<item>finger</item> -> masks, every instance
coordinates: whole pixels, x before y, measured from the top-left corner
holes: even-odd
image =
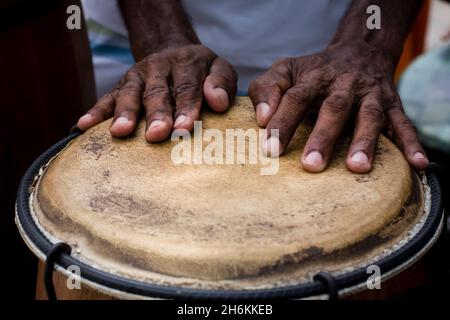
[[[347,156],[346,163],[349,170],[358,173],[368,173],[372,168],[372,164],[375,157],[375,153],[379,137],[381,133],[385,118],[380,94],[374,93],[370,93],[361,100],[360,106],[356,118],[353,138]]]
[[[114,111],[115,102],[114,95],[114,90],[113,93],[108,93],[101,97],[93,107],[83,116],[78,120],[77,124],[78,128],[84,131],[109,118],[113,115]]]
[[[123,83],[120,88],[118,88],[115,101],[116,101],[115,112],[113,122],[110,131],[113,136],[120,137],[126,136],[133,132],[136,126],[141,103],[141,99],[143,87],[143,81],[137,71],[132,70],[127,73],[124,79]]]
[[[171,133],[173,126],[173,103],[167,78],[169,74],[166,68],[160,65],[154,65],[149,67],[147,79],[143,96],[143,103],[145,108],[147,125],[146,136],[147,141],[152,142],[158,142],[166,139]]]
[[[200,116],[200,112],[202,101],[202,89],[204,81],[206,77],[206,69],[201,66],[196,66],[186,67],[182,65],[180,66],[175,66],[175,69],[172,74],[173,84],[172,94],[174,98],[176,107],[175,108],[175,118],[174,129],[184,129],[191,131],[194,126],[194,121],[198,120]]]
[[[291,78],[292,59],[286,58],[278,61],[264,74],[250,84],[249,89],[249,96],[256,110],[256,114],[257,122],[259,126],[265,127],[277,109],[284,93],[293,86],[293,82]]]
[[[425,169],[428,165],[429,162],[425,152],[419,141],[416,128],[407,117],[400,102],[400,98],[396,98],[396,102],[387,110],[388,121],[391,123],[395,141],[396,143],[402,151],[405,157],[411,165],[416,169]]]
[[[222,112],[226,110],[234,100],[237,88],[237,75],[232,66],[222,58],[216,58],[213,62],[210,69],[209,74],[206,78],[203,87],[203,93],[206,100],[211,109],[218,112]]]
[[[342,132],[351,112],[354,97],[349,90],[339,89],[331,93],[322,103],[316,123],[306,143],[302,155],[301,160],[302,168],[310,172],[320,172],[325,169],[329,162],[336,142]]]
[[[275,113],[270,120],[266,129],[266,137],[261,145],[263,153],[267,156],[276,157],[283,153],[285,149],[302,119],[309,104],[313,98],[313,92],[310,88],[303,86],[295,86],[285,92]],[[274,132],[278,132],[277,136],[272,134]]]

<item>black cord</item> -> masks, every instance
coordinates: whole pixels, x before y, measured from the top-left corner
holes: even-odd
[[[73,125],[69,131],[69,134],[77,133],[81,133],[80,134],[84,132],[76,125]]]
[[[57,300],[56,294],[53,281],[53,277],[54,265],[58,260],[60,258],[61,254],[66,253],[70,255],[72,248],[66,243],[61,242],[55,244],[49,251],[46,258],[44,272],[44,283],[47,296],[49,300]]]
[[[320,272],[314,276],[313,279],[314,281],[318,281],[322,283],[326,288],[328,292],[329,298],[329,300],[338,300],[339,295],[338,292],[338,286],[335,277],[328,272]]]
[[[443,174],[444,170],[444,169],[439,163],[435,162],[430,162],[427,168],[426,169],[427,172],[433,172],[437,173],[439,179],[443,178],[440,176]]]
[[[430,162],[426,170],[429,174],[431,172],[436,174],[437,177],[440,181],[442,185],[442,180],[445,175],[445,171],[443,167],[443,166],[438,163],[434,162]],[[444,229],[446,232],[446,238],[450,240],[450,214],[444,210]],[[443,201],[445,202],[445,197],[443,197]],[[444,202],[443,207],[445,207],[445,203]]]

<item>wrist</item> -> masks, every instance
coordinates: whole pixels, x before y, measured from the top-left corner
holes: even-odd
[[[138,38],[138,39],[131,37],[130,38],[131,49],[136,61],[140,61],[149,55],[167,49],[180,47],[197,44],[201,44],[197,37],[179,34],[171,34],[167,35],[163,38],[158,39],[142,37]]]
[[[200,44],[200,42],[196,35],[194,34],[188,35],[190,34],[178,34],[174,33],[172,34],[167,35],[155,46],[154,51],[156,52],[164,50],[164,49],[182,47],[184,46]]]
[[[150,1],[142,0],[131,1],[119,0],[119,4],[127,27],[131,49],[136,61],[139,61],[151,54],[165,49],[195,44],[199,44],[200,42],[192,26],[181,5],[180,1],[176,0],[154,0]]]
[[[367,63],[376,63],[378,66],[381,62],[391,73],[394,73],[402,50],[393,50],[383,45],[362,41],[333,41],[326,47],[325,51],[334,56],[338,55],[350,59],[360,59],[368,61]]]

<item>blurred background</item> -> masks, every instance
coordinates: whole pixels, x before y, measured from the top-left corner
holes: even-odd
[[[22,1],[0,0],[0,86],[1,90],[0,105],[1,110],[0,141],[0,239],[3,244],[2,255],[2,285],[10,298],[33,299],[35,294],[36,272],[37,261],[20,238],[14,222],[14,205],[19,182],[26,169],[39,154],[65,136],[83,113],[96,102],[96,91],[88,33],[88,28],[84,22],[80,30],[68,30],[65,26],[67,17],[66,8],[73,4],[80,5],[80,1],[58,0]],[[446,199],[449,194],[450,116],[450,3],[439,0],[431,0],[426,2],[405,45],[403,56],[397,70],[398,86],[406,111],[418,128],[422,141],[431,159],[443,165],[441,175]],[[408,292],[407,297],[427,298],[449,293],[450,279],[448,261],[448,238],[445,233],[440,242],[424,257],[427,261],[423,285]]]

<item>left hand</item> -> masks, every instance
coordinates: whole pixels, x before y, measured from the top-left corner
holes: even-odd
[[[212,111],[224,112],[235,99],[237,76],[232,66],[205,46],[194,44],[167,48],[149,55],[136,63],[124,76],[113,90],[102,97],[84,116],[80,118],[77,125],[83,131],[114,115],[110,131],[114,137],[123,137],[128,136],[136,130],[139,114],[143,108],[145,114],[147,126],[145,136],[148,142],[159,142],[168,138],[173,130],[179,129],[192,130],[194,126],[194,121],[199,120],[202,103],[205,99]]]
[[[382,129],[386,127],[388,133],[400,148],[411,165],[417,169],[427,168],[428,160],[419,142],[416,130],[405,114],[394,84],[395,64],[382,51],[367,47],[354,46],[350,48],[329,48],[320,53],[303,57],[282,59],[277,62],[264,74],[250,84],[249,95],[256,109],[257,122],[261,126],[267,128],[268,139],[262,144],[262,150],[273,157],[283,153],[311,104],[320,105],[317,121],[305,145],[301,159],[302,168],[311,172],[321,172],[326,168],[331,159],[334,146],[350,117],[355,117],[355,124],[353,136],[348,152],[346,163],[349,170],[359,173],[365,173],[371,171],[378,139]],[[279,129],[279,139],[270,136],[270,129]]]

